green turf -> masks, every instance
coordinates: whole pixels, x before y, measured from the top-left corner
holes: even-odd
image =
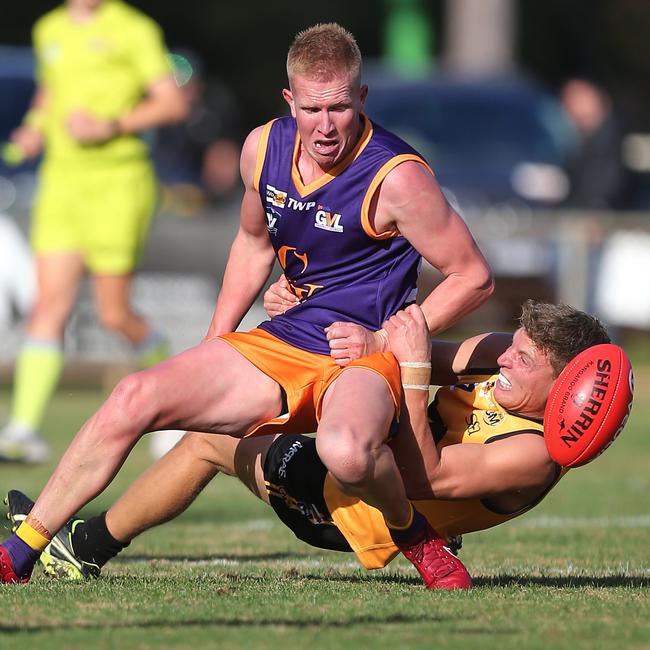
[[[572,471],[536,510],[497,529],[465,537],[461,556],[474,576],[476,588],[468,593],[426,593],[409,563],[398,559],[385,571],[368,573],[361,570],[350,555],[323,552],[296,541],[267,509],[234,480],[222,476],[212,483],[184,516],[160,529],[146,533],[106,569],[101,580],[80,584],[57,583],[37,574],[28,586],[0,586],[0,648],[196,648],[202,646],[224,648],[478,648],[482,649],[537,648],[650,648],[650,439],[647,423],[650,419],[650,371],[637,372],[637,395],[629,426],[607,453],[588,467]],[[62,391],[49,409],[46,433],[61,452],[72,432],[100,401],[99,393]],[[148,463],[146,444],[138,446],[113,485],[85,511],[91,513],[107,507]],[[0,464],[0,490],[16,487],[36,496],[52,467],[27,469]],[[7,404],[7,392],[0,394],[0,404]]]

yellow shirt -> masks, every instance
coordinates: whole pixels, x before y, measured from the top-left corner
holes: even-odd
[[[453,444],[486,444],[504,437],[531,432],[543,434],[543,422],[518,416],[503,409],[494,399],[493,394],[496,376],[464,377],[466,383],[440,388],[429,408],[429,421],[438,449]],[[324,497],[333,521],[345,537],[361,563],[368,569],[383,567],[398,553],[380,511],[359,500],[341,493],[328,475],[325,480]],[[413,501],[415,506],[441,535],[447,538],[492,527],[522,514],[541,501],[543,496],[517,512],[505,514],[495,512],[478,499],[447,501],[439,500]],[[558,480],[567,470],[562,470],[558,475]]]
[[[33,39],[37,62],[38,84],[45,89],[47,101],[44,111],[44,128],[46,139],[46,160],[82,163],[121,161],[146,156],[149,151],[141,138],[134,136],[123,136],[100,145],[81,145],[68,135],[64,124],[70,112],[80,109],[100,118],[115,118],[130,110],[141,101],[147,90],[153,83],[170,73],[170,65],[160,29],[154,21],[119,0],[104,0],[93,17],[86,23],[73,23],[65,6],[60,6],[42,17],[34,26]]]

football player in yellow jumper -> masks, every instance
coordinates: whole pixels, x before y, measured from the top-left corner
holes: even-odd
[[[31,231],[31,243],[37,259],[37,296],[27,325],[26,340],[17,359],[10,419],[0,436],[0,456],[7,460],[37,463],[46,461],[50,454],[49,445],[38,435],[46,406],[55,389],[63,364],[63,333],[85,271],[92,275],[94,300],[102,325],[124,336],[133,346],[139,365],[145,368],[167,357],[167,344],[161,334],[131,307],[129,296],[132,280],[157,202],[157,188],[147,144],[141,134],[149,129],[183,119],[188,108],[174,79],[162,35],[157,23],[119,0],[68,0],[38,20],[32,32],[37,65],[37,88],[29,111],[10,139],[25,158],[43,154]]]

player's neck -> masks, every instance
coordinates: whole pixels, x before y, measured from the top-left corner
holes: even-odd
[[[79,2],[69,1],[67,5],[68,14],[72,22],[76,24],[84,24],[93,20],[98,12],[101,4],[91,7]]]
[[[315,181],[328,172],[331,167],[327,168],[324,168],[320,165],[304,151],[303,147],[301,146],[298,151],[296,166],[304,185],[308,185]]]

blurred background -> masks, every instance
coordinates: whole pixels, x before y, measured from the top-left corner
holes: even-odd
[[[526,297],[565,302],[600,315],[620,343],[645,341],[650,327],[650,83],[650,4],[644,0],[374,0],[356,3],[342,0],[300,5],[282,0],[272,3],[250,0],[227,4],[202,0],[142,2],[130,2],[153,18],[163,28],[178,80],[192,106],[187,122],[151,134],[151,144],[163,189],[162,203],[135,286],[134,304],[166,329],[175,353],[199,341],[208,325],[231,241],[236,231],[241,190],[238,172],[239,148],[249,130],[286,110],[280,91],[286,84],[284,61],[295,32],[316,22],[336,20],[355,33],[365,59],[364,75],[370,89],[366,112],[374,120],[404,137],[429,160],[449,201],[459,210],[491,263],[497,279],[497,291],[489,303],[460,323],[450,337],[489,330],[513,330],[521,301]],[[30,253],[25,239],[35,185],[35,165],[0,164],[0,381],[8,383],[34,289]],[[58,2],[32,0],[28,3],[5,3],[0,29],[0,143],[20,123],[34,89],[30,34],[33,23]],[[110,382],[129,367],[127,347],[98,327],[87,290],[83,291],[66,336],[67,380]],[[439,279],[432,269],[425,269],[421,282],[428,291]],[[243,326],[254,327],[264,316],[256,304]]]

